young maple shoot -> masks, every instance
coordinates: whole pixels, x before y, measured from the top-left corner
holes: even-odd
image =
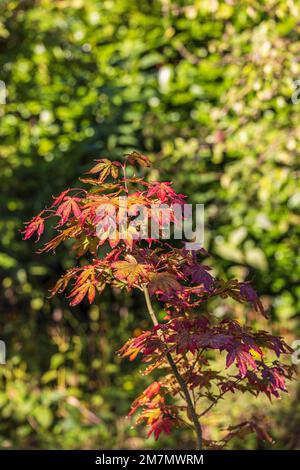
[[[157,369],[166,369],[161,379],[154,381],[133,403],[129,415],[139,412],[136,423],[144,422],[149,426],[148,436],[153,434],[156,440],[163,433],[170,434],[173,428],[186,426],[193,429],[196,437],[196,448],[224,448],[230,439],[253,432],[260,438],[272,442],[271,437],[257,419],[253,418],[228,428],[221,440],[217,442],[208,439],[202,432],[201,422],[225,396],[237,393],[249,393],[255,396],[265,394],[269,399],[278,398],[281,392],[286,392],[285,380],[294,378],[294,366],[279,361],[281,356],[292,353],[292,349],[280,337],[242,325],[230,316],[219,319],[209,313],[209,300],[219,298],[223,300],[230,298],[242,303],[248,303],[260,314],[265,315],[263,305],[249,282],[227,281],[215,278],[208,267],[201,261],[209,255],[202,248],[197,251],[187,251],[184,241],[180,248],[172,246],[169,240],[155,238],[148,231],[142,240],[139,235],[146,225],[149,229],[154,220],[160,234],[169,220],[176,223],[176,216],[172,209],[173,204],[184,204],[185,196],[175,192],[170,182],[148,182],[142,177],[127,177],[126,170],[127,165],[148,168],[151,161],[145,156],[135,151],[125,157],[124,163],[103,158],[89,171],[89,177],[79,179],[84,184],[88,184],[90,189],[70,188],[62,192],[54,201],[50,207],[43,210],[25,225],[24,237],[25,241],[36,234],[38,241],[44,231],[45,221],[55,218],[57,236],[44,245],[40,252],[55,250],[64,240],[73,240],[76,255],[90,257],[89,264],[68,270],[58,281],[52,290],[52,295],[63,292],[72,284],[68,297],[71,306],[76,306],[86,298],[91,305],[95,301],[95,293],[101,293],[107,284],[129,291],[136,288],[143,293],[152,326],[137,337],[129,339],[119,351],[120,356],[132,361],[139,355],[147,365],[144,374],[148,374]],[[224,354],[225,362],[224,370],[216,371],[213,366],[212,351]],[[153,305],[153,299],[162,306],[165,316],[163,322],[158,321]],[[157,215],[154,209],[165,203],[170,209],[166,218]],[[100,256],[98,248],[105,244],[109,249],[106,255]],[[136,224],[131,223],[138,214],[140,218]],[[117,215],[118,224],[114,223]]]

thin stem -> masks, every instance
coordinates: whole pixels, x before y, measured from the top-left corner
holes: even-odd
[[[223,396],[226,392],[227,391],[224,391],[220,393],[213,401],[200,415],[200,417],[204,416],[207,413],[213,408]],[[241,380],[242,379],[237,379],[235,382],[236,384],[240,382]]]
[[[197,437],[197,450],[202,450],[202,429],[196,411],[194,407],[186,384],[184,380],[180,374],[176,365],[170,352],[166,352],[166,357],[168,361],[174,375],[184,395],[187,406],[189,412],[189,416],[194,425]],[[146,286],[144,286],[143,290],[148,311],[152,321],[155,326],[159,324],[151,302],[149,292]]]
[[[128,195],[127,177],[126,176],[126,165],[127,161],[126,160],[123,166],[122,164],[122,168],[124,179],[125,190]]]
[[[158,325],[158,321],[155,313],[153,309],[149,293],[148,289],[145,285],[143,289],[143,290],[145,298],[148,311],[152,321],[155,326]]]

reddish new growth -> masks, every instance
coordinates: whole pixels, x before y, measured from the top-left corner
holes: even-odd
[[[201,260],[207,253],[202,248],[198,252],[186,250],[185,246],[176,249],[164,240],[147,236],[142,240],[137,237],[146,221],[152,217],[157,225],[159,235],[163,230],[167,220],[176,221],[176,217],[172,209],[173,204],[183,204],[184,196],[176,193],[170,183],[146,182],[142,177],[126,177],[126,165],[149,167],[150,163],[147,157],[134,151],[126,157],[124,164],[106,159],[99,160],[89,172],[91,176],[80,181],[91,185],[90,189],[68,189],[55,199],[51,207],[43,211],[26,224],[24,240],[36,234],[38,240],[44,229],[45,220],[53,217],[57,219],[56,228],[58,234],[39,251],[46,252],[56,249],[62,241],[74,240],[73,248],[78,256],[91,256],[90,264],[71,269],[59,279],[52,291],[52,295],[63,292],[72,283],[68,296],[71,306],[78,305],[86,296],[90,304],[94,302],[96,293],[101,293],[107,284],[128,290],[137,289],[143,292],[153,327],[129,341],[118,351],[122,357],[128,357],[132,362],[139,354],[147,365],[145,374],[164,367],[163,378],[152,383],[134,402],[130,414],[140,411],[137,423],[144,422],[149,426],[148,436],[153,434],[156,440],[163,433],[169,434],[174,426],[192,426],[196,434],[198,448],[206,447],[221,448],[233,437],[254,431],[261,438],[270,440],[269,436],[255,420],[245,421],[239,425],[228,428],[228,432],[220,443],[209,441],[202,434],[201,420],[224,396],[240,392],[255,395],[264,394],[270,399],[286,392],[285,381],[293,377],[293,367],[279,362],[280,355],[292,352],[282,338],[273,336],[265,331],[255,331],[229,317],[221,320],[208,313],[209,300],[218,297],[222,299],[231,298],[239,302],[250,303],[255,310],[264,315],[264,309],[257,295],[248,282],[226,281],[215,278]],[[211,360],[213,351],[224,356],[224,370],[220,371],[213,369]],[[164,322],[159,323],[152,305],[152,300],[158,301],[165,312]],[[170,208],[167,217],[158,216],[153,208],[166,203]],[[127,237],[121,236],[121,228],[113,223],[113,217],[116,213],[123,231],[125,226]],[[109,248],[107,256],[100,258],[99,247],[105,244]],[[126,198],[128,213],[123,212],[123,205]],[[139,222],[131,224],[139,213]],[[268,353],[277,358],[268,359]],[[180,398],[179,403],[174,398]]]

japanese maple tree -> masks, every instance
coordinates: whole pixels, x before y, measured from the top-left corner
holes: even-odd
[[[148,437],[153,433],[156,440],[162,433],[169,434],[174,427],[185,426],[193,428],[196,438],[196,448],[223,448],[231,438],[254,431],[261,439],[271,440],[270,436],[254,418],[229,428],[221,441],[215,442],[203,437],[201,421],[224,396],[237,393],[264,394],[271,400],[286,391],[286,379],[293,379],[294,367],[280,361],[280,357],[292,351],[282,338],[242,325],[230,316],[219,319],[210,311],[210,300],[218,297],[224,301],[229,297],[240,303],[249,303],[260,315],[266,315],[262,303],[249,282],[216,279],[202,260],[208,255],[204,249],[192,250],[182,240],[182,247],[177,247],[161,237],[167,222],[179,223],[178,216],[172,207],[185,204],[185,196],[176,193],[170,182],[149,182],[140,176],[128,176],[126,172],[127,165],[132,165],[137,171],[150,166],[149,158],[137,152],[133,152],[125,157],[124,163],[103,158],[80,181],[89,188],[69,188],[56,197],[51,205],[28,222],[24,231],[25,240],[36,234],[38,241],[44,230],[44,224],[49,219],[56,219],[57,236],[44,245],[40,252],[54,251],[64,240],[72,240],[76,256],[90,258],[89,264],[72,268],[59,279],[52,291],[52,295],[63,292],[71,285],[68,295],[70,306],[76,306],[86,298],[91,305],[95,301],[96,293],[101,294],[106,284],[130,291],[137,288],[143,295],[152,326],[138,336],[129,339],[118,353],[132,362],[138,355],[147,366],[144,373],[148,374],[157,369],[165,369],[160,379],[154,381],[133,403],[129,415],[139,413],[136,423],[145,422],[149,428]],[[220,371],[214,368],[213,353],[224,356],[224,368]],[[153,300],[166,313],[160,323],[153,307]],[[100,257],[99,250],[101,245],[107,245],[108,253]],[[160,214],[155,210],[163,205],[169,208]],[[159,236],[154,237],[150,228],[155,225]]]

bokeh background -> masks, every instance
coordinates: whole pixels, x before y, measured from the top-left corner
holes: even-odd
[[[105,291],[97,305],[90,307],[85,303],[71,310],[64,297],[47,299],[48,290],[63,271],[75,262],[67,248],[61,248],[56,256],[36,254],[37,244],[21,241],[22,223],[30,218],[65,187],[76,184],[76,178],[90,166],[93,159],[105,156],[116,159],[134,148],[145,153],[156,163],[148,178],[174,181],[175,190],[188,194],[189,202],[206,204],[206,247],[213,256],[209,261],[218,275],[252,280],[271,314],[272,322],[260,321],[261,327],[283,335],[290,344],[299,336],[300,274],[299,236],[300,232],[300,208],[299,163],[300,133],[299,104],[292,104],[293,82],[300,78],[300,3],[294,0],[64,0],[0,0],[0,78],[7,86],[7,103],[0,105],[0,177],[1,199],[0,250],[1,289],[0,308],[0,338],[7,343],[7,363],[0,366],[0,448],[9,448],[186,448],[192,445],[189,432],[179,432],[156,443],[151,439],[147,440],[143,429],[131,429],[132,421],[124,418],[132,401],[149,381],[139,373],[142,366],[120,361],[115,352],[128,337],[149,326],[141,297],[127,296],[117,291]],[[203,425],[208,436],[217,438],[223,426],[254,413],[270,424],[275,445],[258,443],[253,436],[233,443],[232,448],[300,448],[300,393],[295,382],[286,398],[269,405],[267,399],[236,398],[222,403]],[[238,307],[232,313],[238,317],[255,315]],[[228,313],[221,304],[214,313],[221,316]]]

